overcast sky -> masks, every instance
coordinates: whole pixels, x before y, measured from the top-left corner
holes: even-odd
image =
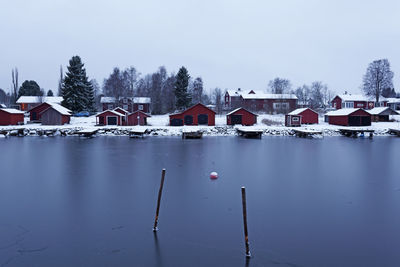
[[[262,90],[267,88],[268,81],[278,76],[290,79],[294,87],[317,80],[327,83],[329,88],[339,93],[345,91],[359,93],[363,75],[369,63],[375,59],[388,58],[395,73],[394,86],[399,91],[400,79],[400,1],[396,0],[302,0],[223,0],[180,0],[140,1],[124,0],[0,0],[0,88],[7,90],[11,87],[11,68],[18,67],[20,84],[25,80],[35,80],[43,88],[56,90],[59,77],[59,66],[63,65],[64,69],[73,55],[79,55],[85,64],[89,78],[95,78],[100,84],[111,72],[114,67],[124,68],[132,65],[143,74],[156,71],[159,66],[164,65],[168,72],[177,72],[180,66],[185,65],[192,77],[202,76],[206,89],[217,87],[233,89],[238,88]]]

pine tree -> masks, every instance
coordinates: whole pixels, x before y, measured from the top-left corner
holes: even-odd
[[[176,77],[175,86],[174,84],[174,89],[176,100],[176,109],[180,109],[188,107],[191,103],[191,97],[189,93],[188,92],[188,86],[190,77],[186,68],[185,67],[181,67]]]
[[[84,110],[91,111],[95,111],[94,102],[94,95],[93,88],[91,84],[88,80],[84,66],[79,56],[73,56],[69,62],[68,70],[62,84],[62,94],[63,98],[62,105],[66,107],[74,112],[79,112]]]
[[[48,96],[54,96],[54,92],[53,94],[52,90],[48,90],[47,95]]]

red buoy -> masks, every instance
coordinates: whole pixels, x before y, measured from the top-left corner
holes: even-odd
[[[216,172],[211,172],[210,177],[210,179],[217,179],[218,177],[218,173]]]

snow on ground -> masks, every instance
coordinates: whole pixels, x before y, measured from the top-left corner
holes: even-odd
[[[323,135],[327,136],[340,135],[338,130],[346,127],[342,126],[330,125],[324,121],[324,117],[319,117],[319,124],[311,125],[304,125],[300,127],[285,127],[284,124],[285,115],[278,115],[260,114],[257,119],[257,124],[253,126],[226,126],[226,115],[216,115],[216,126],[169,126],[169,115],[152,115],[148,120],[148,126],[96,126],[96,116],[86,117],[71,117],[71,123],[63,126],[50,126],[38,124],[27,124],[19,126],[0,126],[0,131],[6,129],[19,129],[24,128],[31,135],[36,135],[36,132],[43,130],[56,130],[67,131],[72,133],[82,130],[86,130],[99,129],[100,134],[115,135],[127,135],[130,131],[135,129],[142,131],[147,129],[150,135],[159,136],[177,136],[181,135],[183,131],[195,131],[199,130],[203,131],[204,135],[214,135],[219,136],[236,135],[236,128],[244,127],[249,130],[262,130],[264,135],[281,135],[279,136],[293,135],[292,129],[304,129],[323,132]],[[362,128],[375,130],[375,135],[388,135],[388,129],[392,128],[396,129],[400,129],[400,115],[391,117],[396,122],[373,122],[371,126]]]

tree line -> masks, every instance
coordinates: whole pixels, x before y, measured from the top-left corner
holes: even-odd
[[[93,112],[100,109],[100,97],[105,96],[113,97],[117,100],[123,97],[132,97],[136,96],[150,97],[152,102],[152,114],[164,114],[184,109],[195,103],[214,104],[218,113],[222,112],[223,102],[223,91],[219,88],[215,88],[209,93],[205,92],[202,77],[192,78],[186,68],[182,66],[176,75],[173,71],[169,74],[164,66],[160,66],[156,72],[144,75],[137,71],[135,67],[131,66],[125,69],[114,68],[110,75],[104,79],[101,87],[95,79],[89,79],[80,56],[75,56],[70,59],[65,75],[61,66],[57,95],[63,97],[62,105],[70,109],[74,112],[85,110]],[[295,94],[298,98],[298,103],[313,108],[327,108],[330,102],[335,95],[334,91],[330,90],[327,85],[320,81],[314,81],[310,85],[305,84],[294,89],[289,79],[277,77],[269,81],[267,91],[276,94]],[[386,59],[380,59],[370,63],[363,78],[361,88],[365,95],[373,97],[378,102],[380,97],[400,97],[396,93],[393,86],[393,73],[390,68],[390,62]],[[6,93],[0,88],[0,103],[14,104],[20,96],[53,96],[54,92],[50,90],[46,91],[33,80],[26,80],[19,86],[18,68],[13,68],[12,73],[12,88],[11,93]]]

